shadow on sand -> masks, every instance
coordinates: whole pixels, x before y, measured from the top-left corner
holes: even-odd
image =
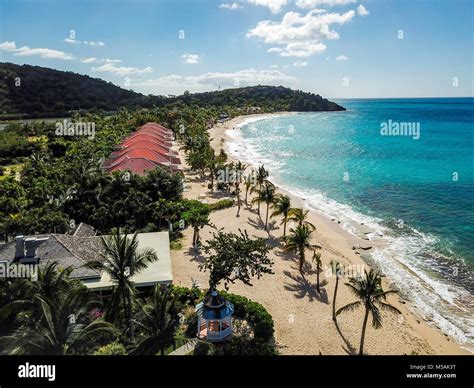
[[[330,304],[329,303],[327,292],[325,288],[323,288],[323,282],[321,282],[320,287],[320,291],[318,294],[316,283],[312,283],[299,273],[292,273],[289,271],[285,271],[283,273],[293,281],[290,283],[285,283],[285,289],[295,293],[295,297],[299,299],[308,298],[310,302],[316,300],[326,304]]]

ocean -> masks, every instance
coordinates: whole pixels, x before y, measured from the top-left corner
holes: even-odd
[[[337,112],[300,113],[288,115],[249,118],[230,132],[229,152],[244,162],[263,164],[270,172],[272,181],[296,195],[305,199],[308,206],[332,218],[337,218],[348,231],[357,235],[361,222],[375,231],[367,236],[371,239],[383,239],[384,245],[370,253],[370,259],[390,278],[423,318],[452,337],[465,348],[474,351],[474,217],[473,209],[474,189],[474,98],[439,98],[435,99],[371,99],[335,100],[348,111]]]

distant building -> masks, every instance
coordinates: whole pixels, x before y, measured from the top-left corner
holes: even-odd
[[[3,265],[16,263],[28,265],[39,265],[40,268],[50,261],[57,262],[61,268],[72,267],[73,270],[69,278],[81,280],[89,290],[100,292],[110,290],[114,284],[106,273],[84,267],[87,262],[104,260],[102,236],[86,236],[55,234],[45,234],[47,235],[17,236],[15,240],[0,246],[0,261]],[[173,281],[170,253],[168,232],[155,232],[137,234],[139,249],[148,248],[154,249],[158,257],[157,261],[150,263],[146,269],[131,278],[136,288],[149,287],[158,284],[169,284]]]
[[[115,151],[111,154],[109,159],[104,162],[103,167],[107,172],[111,173],[115,171],[129,171],[135,174],[144,175],[150,170],[157,168],[162,168],[170,172],[181,172],[181,163],[177,151],[172,149],[173,133],[172,131],[156,123],[146,123],[122,141]]]

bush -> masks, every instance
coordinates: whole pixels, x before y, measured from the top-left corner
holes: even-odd
[[[239,318],[244,319],[253,327],[255,337],[260,338],[265,341],[269,341],[272,337],[274,333],[274,325],[272,317],[262,305],[247,298],[242,296],[228,293],[224,291],[220,293],[229,301],[234,304],[234,315]]]
[[[234,206],[234,200],[230,199],[223,199],[211,204],[209,204],[209,206],[211,211],[221,210],[227,208]]]
[[[260,338],[251,338],[243,336],[233,337],[231,341],[227,342],[215,347],[211,355],[222,355],[226,356],[231,355],[240,355],[238,356],[252,355],[269,356],[277,354],[275,350],[268,344],[268,342]]]
[[[196,345],[193,354],[194,355],[204,356],[209,354],[211,349],[211,344],[205,342],[199,341]]]
[[[117,355],[127,355],[126,349],[125,349],[124,345],[114,342],[116,343],[111,343],[101,347],[97,349],[94,353],[94,355],[104,356]]]

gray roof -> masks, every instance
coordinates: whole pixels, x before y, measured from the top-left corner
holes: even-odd
[[[101,245],[100,237],[78,237],[67,235],[60,235],[48,234],[46,235],[24,236],[27,237],[49,237],[49,239],[39,246],[37,250],[37,255],[40,259],[39,266],[43,266],[49,261],[57,261],[62,268],[70,267],[75,268],[71,274],[71,278],[96,278],[101,276],[100,272],[82,266],[88,261],[101,259],[100,250],[101,252]],[[12,241],[0,246],[0,260],[5,260],[11,263],[14,261],[15,251],[15,242]]]
[[[85,223],[83,223],[81,222],[74,232],[74,236],[83,237],[92,237],[96,235],[96,230],[91,226]]]

